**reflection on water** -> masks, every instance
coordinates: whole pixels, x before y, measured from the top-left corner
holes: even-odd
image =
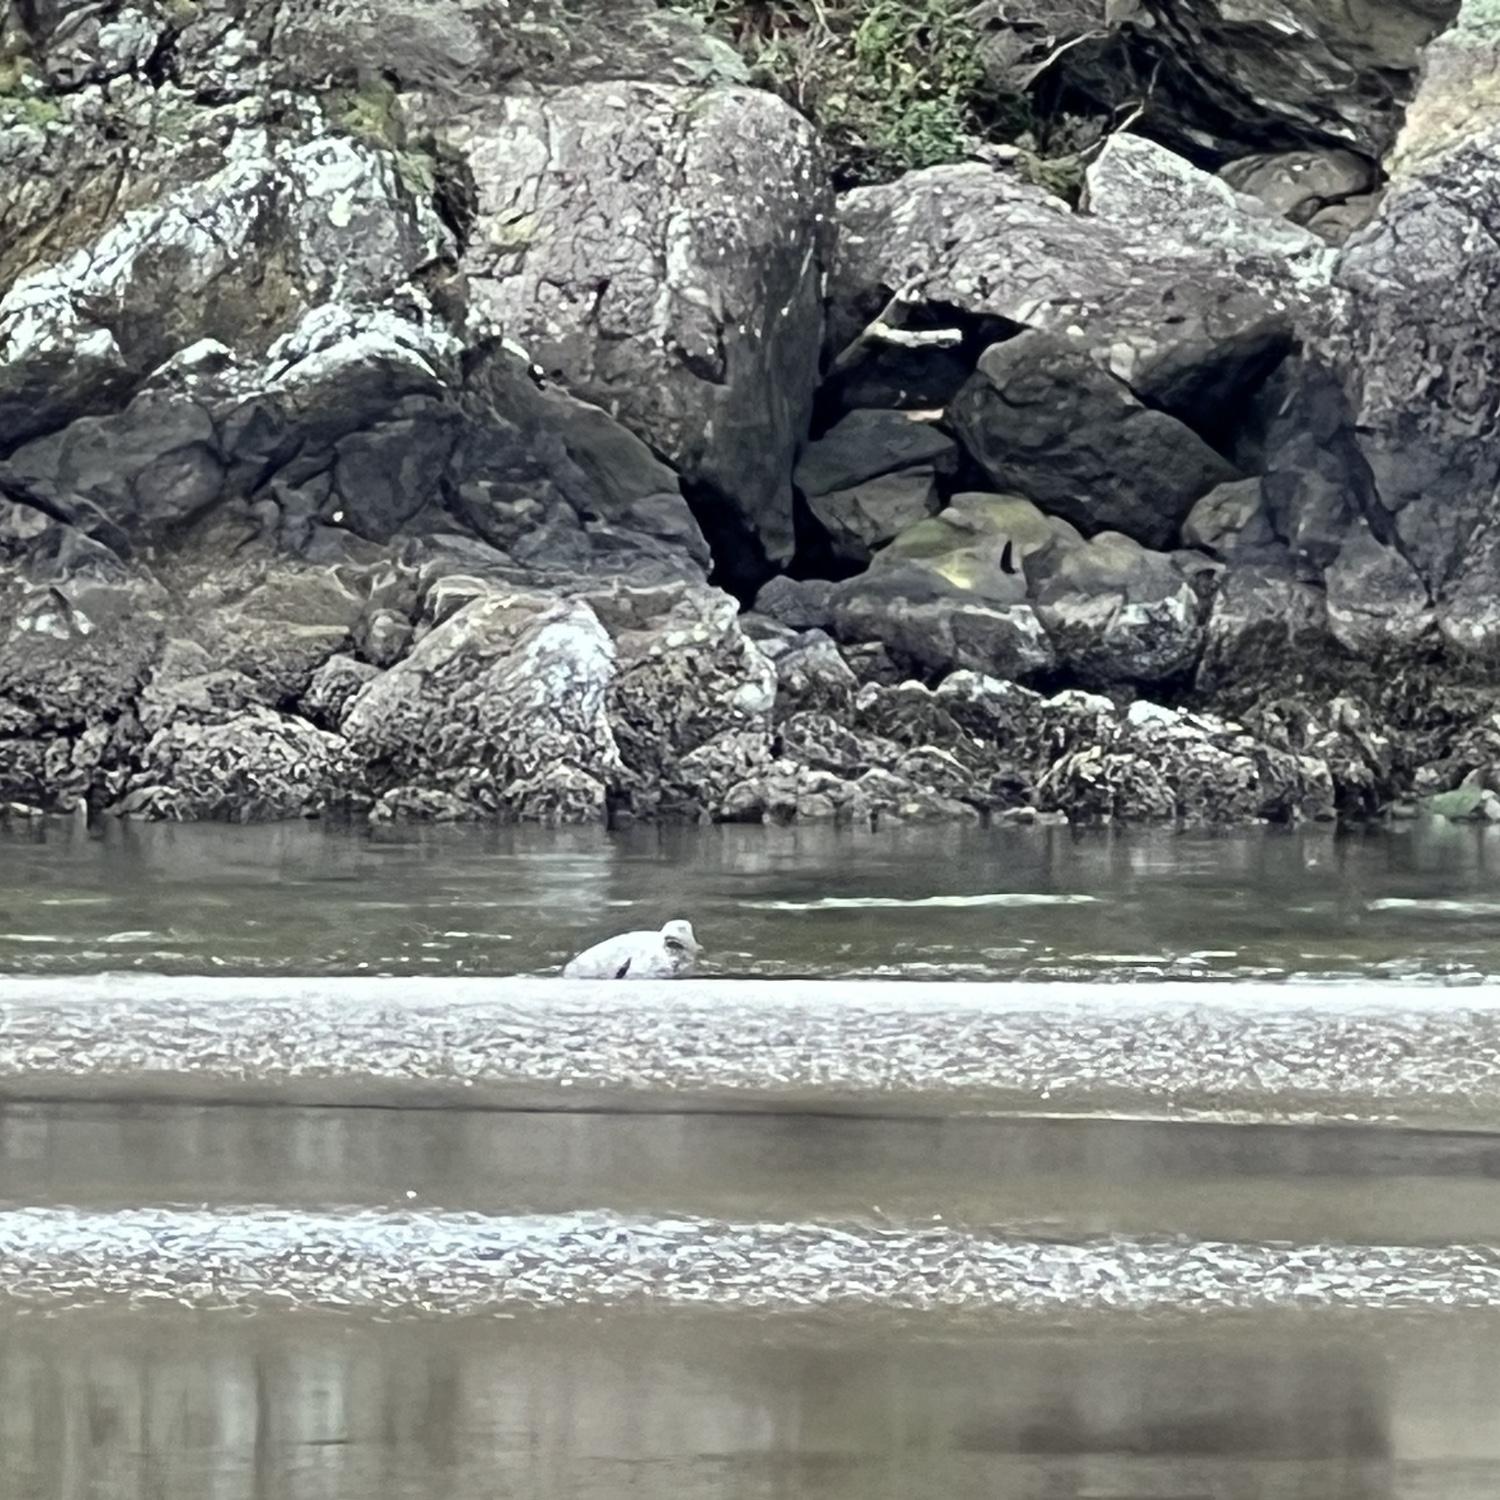
[[[1468,1500],[1500,1493],[1500,1425],[1492,1421],[1500,1345],[1496,1316],[1447,1309],[1440,1275],[1427,1284],[1436,1304],[1418,1318],[1392,1311],[1378,1279],[1354,1280],[1342,1306],[1176,1320],[1085,1312],[1095,1284],[1084,1271],[1076,1312],[1042,1322],[975,1322],[966,1304],[894,1320],[878,1307],[786,1313],[746,1307],[732,1278],[703,1311],[506,1312],[414,1322],[290,1307],[194,1314],[160,1301],[126,1312],[117,1300],[55,1316],[0,1300],[0,1500],[335,1500],[366,1495],[388,1500],[616,1500]],[[438,1211],[508,1216],[610,1209],[677,1225],[691,1215],[828,1225],[829,1241],[803,1244],[796,1262],[837,1272],[840,1247],[920,1229],[1027,1227],[1043,1244],[1161,1231],[1263,1246],[1268,1264],[1318,1271],[1312,1244],[1413,1246],[1500,1238],[1497,1143],[1471,1135],[1091,1121],[866,1120],[808,1117],[539,1116],[423,1111],[49,1104],[0,1110],[0,1206],[68,1203],[101,1215],[133,1205],[180,1205],[153,1274],[189,1253],[195,1205],[211,1205],[256,1235],[251,1203],[274,1200],[314,1222],[332,1206],[397,1220]],[[419,1284],[448,1254],[438,1240],[414,1248],[387,1288]],[[250,1258],[242,1248],[199,1275],[200,1294],[228,1284]],[[367,1291],[392,1270],[361,1259],[347,1268]]]
[[[0,1500],[1247,1500],[1492,1500],[1500,1491],[1500,1321],[1471,1290],[1500,1276],[1500,1142],[1477,1135],[1078,1120],[546,1114],[70,1102],[0,1107],[0,1321]],[[690,915],[721,974],[981,977],[1471,977],[1500,971],[1500,830],[1426,826],[1369,836],[1319,830],[1209,834],[909,829],[880,833],[730,828],[591,832],[103,827],[0,828],[0,972],[496,973],[545,971],[604,932]],[[404,1297],[462,1272],[482,1294],[528,1215],[535,1261],[590,1293],[595,1265],[659,1256],[630,1307],[528,1311],[524,1298],[454,1299],[445,1315],[384,1321]],[[892,1267],[903,1296],[818,1306],[825,1283],[851,1288],[875,1264]],[[266,1276],[254,1313],[185,1311],[224,1303],[248,1264]],[[1221,1284],[1232,1294],[1190,1317],[1158,1315],[1180,1290]],[[963,1281],[965,1254],[1006,1241],[1000,1279]],[[690,1311],[650,1292],[696,1273],[706,1282]],[[1045,1312],[973,1319],[974,1307],[1018,1308],[1029,1298]],[[813,1287],[794,1310],[756,1292]]]
[[[710,971],[724,974],[997,977],[1322,976],[1469,977],[1500,971],[1500,829],[1421,823],[1390,832],[1336,834],[1327,829],[1203,832],[908,828],[877,834],[820,828],[643,828],[612,836],[590,830],[355,829],[302,824],[257,828],[106,825],[92,831],[52,821],[32,827],[0,824],[0,972],[63,973],[108,970],[417,974],[546,972],[602,934],[689,915],[708,947]]]
[[[697,1315],[386,1326],[345,1324],[291,1314],[227,1320],[85,1314],[59,1322],[23,1318],[0,1326],[0,1495],[6,1500],[341,1500],[345,1497],[564,1500],[1062,1500],[1492,1500],[1500,1474],[1500,1426],[1494,1422],[1495,1342],[1408,1326],[1280,1327],[1272,1338],[1243,1331],[951,1341],[940,1332],[893,1341],[850,1327],[764,1330]]]
[[[60,1203],[91,1211],[155,1204],[197,1208],[269,1203],[304,1209],[347,1207],[511,1215],[588,1211],[746,1221],[851,1221],[872,1225],[945,1223],[1066,1236],[1188,1234],[1201,1239],[1422,1245],[1500,1241],[1500,1139],[1478,1134],[1078,1119],[852,1118],[835,1116],[509,1113],[424,1110],[52,1103],[0,1109],[0,1208]]]

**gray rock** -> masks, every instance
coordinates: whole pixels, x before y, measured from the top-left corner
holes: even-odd
[[[882,552],[869,572],[838,585],[833,594],[835,632],[847,643],[878,640],[892,656],[931,674],[965,668],[1002,677],[1027,676],[1050,668],[1055,660],[1050,642],[1029,600],[1023,565],[1031,551],[1055,541],[1077,541],[1077,532],[1064,521],[1044,516],[1029,500],[971,493],[959,496],[940,515],[911,527]]]
[[[1039,806],[1066,808],[1072,822],[1138,822],[1239,823],[1259,819],[1288,822],[1333,816],[1333,787],[1326,765],[1314,758],[1279,751],[1255,739],[1240,727],[1209,715],[1187,714],[1140,700],[1110,735],[1087,747],[1072,750],[1055,760],[1038,785]]]
[[[178,718],[156,732],[144,748],[139,770],[130,778],[114,811],[120,816],[174,820],[260,821],[314,815],[346,804],[358,781],[344,741],[303,721],[267,708],[253,707],[220,723],[192,723]]]
[[[900,755],[899,746],[880,737],[862,733],[826,713],[802,712],[790,717],[779,726],[780,753],[786,759],[813,769],[829,771],[846,778],[856,778],[871,769],[891,766]]]
[[[1253,154],[1227,163],[1218,174],[1236,192],[1260,199],[1272,212],[1307,226],[1320,211],[1369,192],[1377,177],[1374,163],[1367,157],[1343,149],[1305,149],[1289,151]]]
[[[1285,540],[1296,563],[1310,573],[1327,567],[1337,555],[1352,525],[1360,516],[1378,510],[1375,481],[1355,433],[1352,409],[1336,373],[1315,357],[1290,361],[1270,382],[1278,406],[1268,428],[1261,489],[1267,514],[1276,535]]]
[[[1500,551],[1493,522],[1500,485],[1500,453],[1489,436],[1486,401],[1500,381],[1500,345],[1494,337],[1494,287],[1500,283],[1500,251],[1489,230],[1500,207],[1500,113],[1489,85],[1500,50],[1488,7],[1470,3],[1455,26],[1429,51],[1424,82],[1393,160],[1393,183],[1374,222],[1345,248],[1337,280],[1346,297],[1328,341],[1352,402],[1352,424],[1384,512],[1392,519],[1400,549],[1437,605],[1446,636],[1461,649],[1489,653],[1500,643],[1500,618],[1492,602],[1500,591]]]
[[[1149,551],[1127,536],[1106,532],[1081,545],[1060,544],[1027,558],[1026,571],[1036,613],[1046,630],[1060,666],[1086,684],[1152,683],[1179,677],[1192,671],[1204,641],[1197,596],[1190,582],[1166,555]]]
[[[871,770],[856,780],[850,802],[850,814],[856,822],[874,827],[903,822],[978,822],[981,814],[971,806],[887,770]]]
[[[1234,155],[1266,144],[1347,147],[1378,160],[1393,141],[1424,45],[1449,22],[1454,8],[1450,3],[1428,4],[1421,0],[1387,0],[1376,9],[1360,12],[1321,6],[1288,10],[1267,0],[1250,0],[1229,16],[1209,0],[1170,0],[1149,8],[1153,45],[1165,59],[1157,79],[1162,105],[1152,105],[1152,126],[1196,151]]]
[[[1029,331],[985,351],[974,376],[955,400],[951,417],[966,447],[1000,488],[1021,494],[1086,530],[1117,529],[1155,548],[1171,545],[1192,504],[1210,489],[1236,477],[1234,469],[1187,426],[1160,411],[1146,408],[1123,383],[1096,367],[1081,343],[1051,334]]]
[[[651,589],[619,588],[586,596],[614,641],[617,669],[607,694],[610,723],[626,772],[622,788],[636,816],[654,812],[654,788],[672,783],[678,762],[717,736],[737,732],[768,733],[776,695],[776,667],[741,630],[735,600],[707,588],[678,585]]]
[[[956,455],[955,441],[931,422],[930,414],[882,410],[860,410],[851,412],[803,450],[794,472],[794,485],[809,499],[848,489],[878,477],[914,467],[930,471]]]
[[[681,757],[673,767],[668,795],[669,805],[676,811],[701,819],[742,820],[749,810],[735,790],[765,775],[774,760],[771,734],[765,729],[729,731],[714,737]],[[754,809],[757,816],[765,810],[763,806]]]
[[[1303,578],[1284,549],[1267,549],[1266,554],[1234,559],[1221,576],[1206,626],[1204,645],[1197,676],[1199,688],[1212,693],[1233,684],[1276,683],[1284,689],[1293,683],[1307,661],[1325,656],[1329,638],[1326,596],[1322,588]]]
[[[779,575],[765,583],[756,596],[754,609],[795,630],[826,630],[831,622],[831,599],[833,584],[826,580],[795,580],[784,575]]]
[[[546,822],[604,822],[607,787],[622,779],[623,768],[609,723],[606,698],[613,679],[615,650],[596,614],[583,603],[554,601],[538,596],[499,594],[474,600],[424,636],[406,659],[370,683],[349,706],[342,727],[352,755],[388,780],[445,792],[490,814]]]
[[[381,669],[392,666],[405,655],[413,640],[413,630],[410,620],[403,613],[390,609],[377,609],[360,622],[355,638],[364,659]]]
[[[167,184],[149,212],[120,216],[72,254],[17,278],[0,299],[0,429],[15,441],[47,433],[118,398],[170,357],[211,332],[222,343],[266,344],[295,325],[300,314],[338,298],[379,303],[422,267],[452,252],[452,237],[430,204],[404,191],[393,156],[362,142],[336,136],[289,143],[254,128],[235,135],[222,167],[201,180]],[[105,305],[120,309],[105,327],[98,323],[92,310]],[[183,436],[172,428],[172,452],[182,452]]]
[[[1373,192],[1354,197],[1321,209],[1308,220],[1308,228],[1334,246],[1341,246],[1374,219],[1383,200],[1384,192]]]
[[[1262,499],[1260,479],[1252,478],[1220,484],[1195,503],[1182,527],[1182,540],[1188,546],[1201,548],[1219,558],[1226,558],[1241,552],[1272,546],[1277,539]]]
[[[940,508],[936,476],[931,468],[914,468],[877,476],[847,489],[835,490],[808,498],[808,507],[826,531],[834,556],[845,563],[865,563],[882,546],[921,519],[935,514]]]
[[[859,680],[834,642],[819,630],[807,634],[800,642],[777,659],[776,718],[781,719],[803,711],[818,711],[838,716],[847,713],[859,686]]]
[[[1190,247],[1206,261],[1216,260],[1234,268],[1246,284],[1278,306],[1329,283],[1335,257],[1323,239],[1288,221],[1258,198],[1239,192],[1227,179],[1210,175],[1155,141],[1126,133],[1115,133],[1087,168],[1086,189],[1089,210],[1170,247]]]
[[[317,727],[334,732],[340,730],[349,706],[368,683],[379,675],[379,667],[347,655],[337,655],[329,658],[314,674],[299,707],[307,718]]]
[[[893,685],[905,680],[906,673],[894,660],[883,643],[877,640],[838,645],[839,653],[861,686],[870,684]]]
[[[1379,542],[1363,519],[1353,527],[1325,574],[1329,626],[1334,639],[1358,656],[1377,656],[1395,646],[1409,646],[1435,630],[1435,618],[1428,592],[1408,561],[1393,546]]]
[[[984,166],[953,166],[915,171],[894,184],[852,190],[839,201],[840,232],[829,287],[831,348],[842,351],[888,305],[893,288],[906,305],[936,314],[996,320],[1014,330],[1025,328],[1079,337],[1093,360],[1150,404],[1192,421],[1221,419],[1225,402],[1262,377],[1269,363],[1289,346],[1297,298],[1290,289],[1274,298],[1250,287],[1225,251],[1153,225],[1140,230],[1128,221],[1072,213],[1057,197]]]
[[[764,547],[768,556],[782,561],[791,554],[790,459],[810,417],[819,335],[819,246],[826,191],[810,126],[787,106],[765,92],[732,87],[698,90],[591,83],[540,94],[514,94],[441,122],[443,141],[468,161],[477,197],[478,226],[462,262],[477,304],[571,390],[598,404],[648,441]]]

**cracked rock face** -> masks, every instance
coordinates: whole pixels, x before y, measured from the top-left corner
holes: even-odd
[[[464,154],[474,175],[481,225],[462,258],[477,304],[569,388],[606,409],[668,459],[772,559],[786,561],[792,549],[789,463],[810,416],[820,325],[818,281],[826,195],[815,139],[806,123],[770,95],[740,87],[700,91],[593,83],[540,97],[516,97],[445,128],[445,137]]]
[[[1161,81],[1148,118],[1091,146],[1076,208],[993,162],[934,167],[831,199],[816,132],[689,17],[645,0],[44,0],[0,7],[0,802],[170,818],[321,815],[603,822],[645,817],[880,822],[920,818],[1285,819],[1376,809],[1397,789],[1471,774],[1492,758],[1491,698],[1429,674],[1489,656],[1500,634],[1495,425],[1496,19],[1480,0],[1432,48],[1386,188],[1377,170],[1421,49],[1449,18],[1446,4],[1226,15],[1195,0],[1117,7],[1054,66],[1094,99],[1130,59]]]

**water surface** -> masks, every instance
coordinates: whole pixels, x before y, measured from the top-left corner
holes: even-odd
[[[1030,1118],[834,1116],[808,1108],[758,1114],[594,1113],[147,1102],[93,1097],[0,1104],[0,1500],[630,1500],[1489,1500],[1500,1491],[1500,1145],[1467,1130]],[[690,916],[719,976],[1146,980],[1176,978],[1468,983],[1500,975],[1500,831],[1425,825],[1375,835],[1312,830],[1205,833],[992,830],[642,829],[622,835],[528,830],[142,827],[0,826],[0,974],[121,972],[319,976],[545,974],[598,936]],[[1303,1072],[1348,1072],[1385,1033],[1340,1038],[1317,1030]],[[1416,1008],[1461,1006],[1465,991],[1420,988]]]
[[[69,973],[124,969],[172,972],[343,974],[546,973],[598,937],[682,915],[693,920],[707,949],[707,971],[723,975],[999,978],[1380,977],[1463,980],[1500,973],[1500,830],[1431,823],[1372,833],[1312,829],[1209,832],[903,828],[876,834],[822,828],[643,828],[609,836],[592,830],[359,829],[308,823],[255,828],[105,824],[91,831],[61,821],[0,827],[0,973]]]

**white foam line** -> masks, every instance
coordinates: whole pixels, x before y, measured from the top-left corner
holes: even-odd
[[[0,981],[0,1098],[212,1098],[305,1103],[455,1104],[501,1108],[819,1108],[1388,1122],[1500,1130],[1500,986],[1153,981],[1148,983],[723,980],[610,984],[527,978],[172,978],[119,974],[78,979]]]
[[[1193,1315],[1283,1311],[1449,1312],[1500,1309],[1500,1266],[1488,1248],[1202,1242],[1181,1238],[1110,1238],[1064,1243],[940,1226],[743,1222],[588,1213],[511,1217],[453,1213],[311,1212],[257,1208],[218,1210],[134,1209],[110,1213],[55,1208],[0,1211],[0,1297],[60,1308],[120,1300],[211,1310],[276,1306],[398,1316],[500,1312],[526,1307],[703,1307],[767,1313],[873,1308],[912,1313]]]
[[[796,911],[875,909],[1026,907],[1077,905],[1098,903],[1099,897],[1076,893],[991,893],[970,895],[942,895],[919,898],[871,897],[825,897],[803,902],[784,900],[749,901],[741,903],[742,907],[759,910]]]

